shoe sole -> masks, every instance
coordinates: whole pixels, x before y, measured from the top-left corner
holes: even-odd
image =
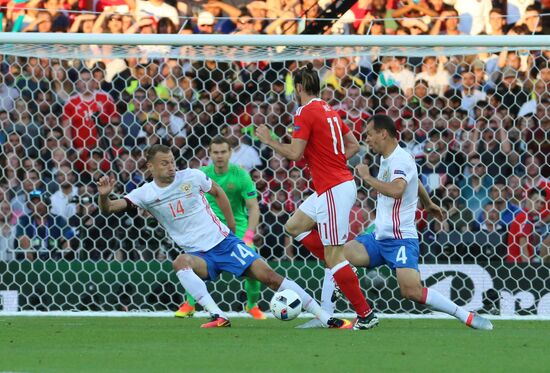
[[[179,315],[175,314],[174,317],[179,318],[192,318],[194,315],[194,313],[190,313],[192,314],[183,315]]]

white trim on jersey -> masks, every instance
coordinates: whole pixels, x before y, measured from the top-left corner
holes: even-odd
[[[301,113],[302,109],[309,105],[311,103],[315,101],[324,101],[319,98],[314,98],[309,101],[309,102],[304,105],[301,106],[297,109],[296,114],[297,116],[301,115]]]

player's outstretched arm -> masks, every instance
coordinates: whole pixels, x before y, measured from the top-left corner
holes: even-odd
[[[208,193],[214,197],[218,206],[221,210],[226,220],[228,228],[233,232],[236,232],[236,224],[230,203],[228,198],[225,192],[216,182],[212,181],[212,186]]]
[[[304,151],[307,144],[307,141],[301,139],[293,138],[290,144],[281,143],[277,140],[273,139],[269,130],[266,125],[260,125],[255,132],[256,136],[260,139],[261,142],[267,145],[286,158],[293,161],[299,161],[303,156]]]
[[[401,198],[405,191],[407,183],[403,178],[396,179],[391,182],[384,182],[377,179],[371,175],[369,170],[369,166],[365,164],[357,165],[357,172],[361,178],[364,182],[372,187],[378,192],[384,195],[392,198],[397,199]]]
[[[359,150],[359,143],[356,138],[351,131],[350,131],[343,136],[345,152],[345,156],[347,160],[348,159],[355,155]]]
[[[107,175],[99,179],[97,183],[98,190],[99,196],[99,205],[100,211],[104,214],[116,213],[119,212],[126,211],[128,207],[128,203],[125,199],[121,199],[111,200],[109,196],[113,189],[115,184],[115,179],[110,179]]]
[[[428,213],[432,215],[441,220],[443,220],[443,214],[441,208],[434,203],[425,189],[423,185],[421,179],[418,182],[418,195],[422,205],[426,211]]]

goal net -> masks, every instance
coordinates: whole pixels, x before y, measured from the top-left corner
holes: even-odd
[[[209,163],[207,148],[211,138],[222,133],[235,145],[232,160],[250,172],[258,191],[261,217],[254,241],[261,255],[279,272],[295,280],[320,299],[323,265],[284,233],[284,223],[312,191],[308,169],[303,162],[290,162],[262,146],[254,135],[254,127],[265,122],[280,141],[289,141],[292,134],[292,115],[297,109],[291,72],[312,60],[322,79],[321,97],[336,109],[359,140],[364,140],[366,120],[375,113],[386,113],[398,122],[401,144],[415,156],[422,181],[434,200],[444,209],[445,218],[441,223],[417,209],[417,226],[421,243],[420,270],[424,283],[471,310],[506,317],[524,316],[550,317],[550,270],[548,214],[550,193],[550,39],[545,36],[368,37],[344,36],[235,36],[24,34],[0,32],[0,311],[175,311],[183,299],[183,291],[170,266],[179,250],[151,216],[145,214],[104,216],[98,212],[95,181],[106,173],[117,179],[116,194],[122,197],[147,179],[143,150],[156,142],[172,146],[179,167],[201,168]],[[361,286],[378,313],[424,315],[427,310],[401,299],[393,273],[385,267],[373,270],[359,269]],[[223,310],[241,312],[246,300],[243,281],[225,275],[208,286]],[[376,195],[358,182],[358,198],[350,216],[352,237],[373,230]],[[376,175],[379,161],[361,141],[361,151],[349,161],[351,168],[365,162]],[[273,292],[264,287],[259,307],[265,310]],[[351,312],[346,301],[338,301],[337,312]],[[32,211],[39,211],[45,222],[35,222]]]

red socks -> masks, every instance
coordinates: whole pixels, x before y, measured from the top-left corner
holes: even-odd
[[[313,255],[319,259],[324,261],[324,246],[320,238],[319,234],[317,230],[312,230],[308,235],[300,240],[300,241]]]
[[[348,261],[344,261],[335,266],[332,270],[332,273],[335,281],[348,300],[351,302],[358,316],[363,317],[367,316],[372,311],[364,296],[360,288],[358,277],[350,266]]]

